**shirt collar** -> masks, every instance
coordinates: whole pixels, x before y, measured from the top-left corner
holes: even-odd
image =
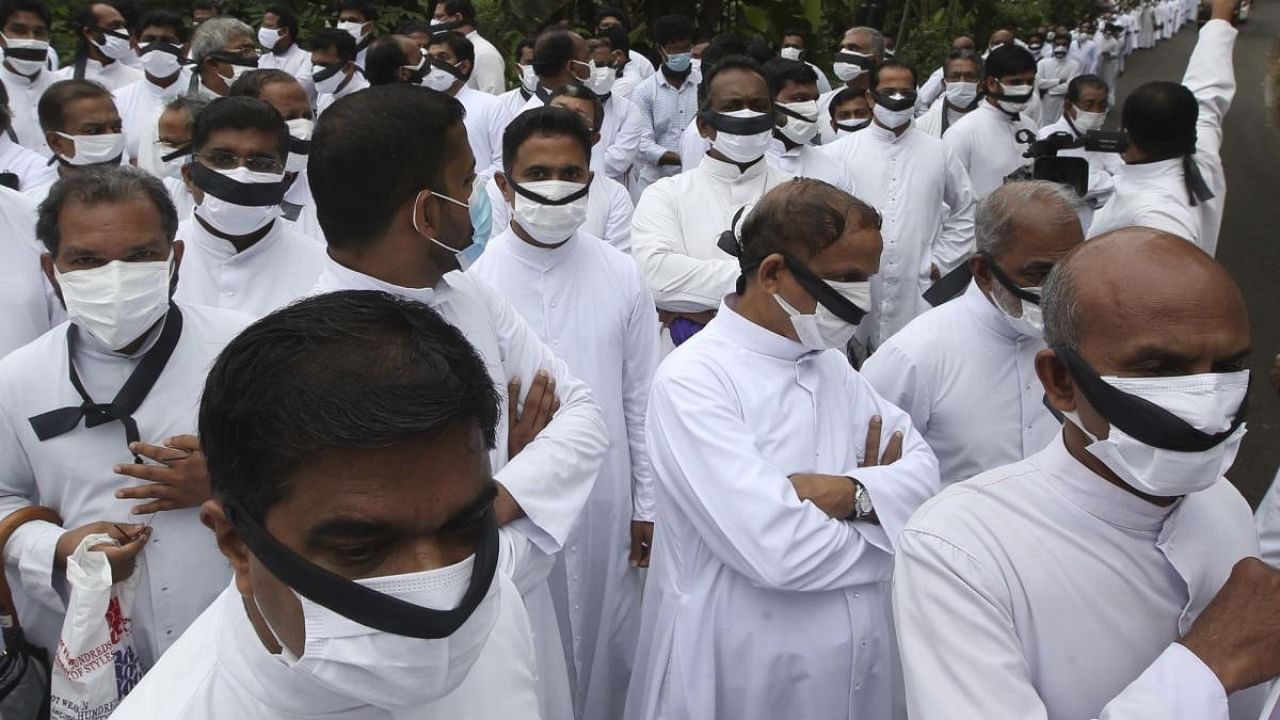
[[[654,74],[657,78],[656,82],[680,93],[690,86],[696,89],[701,82],[700,71],[696,70],[692,71],[679,88],[672,85],[663,72],[659,68]]]
[[[1166,160],[1148,163],[1134,164],[1125,163],[1119,168],[1117,175],[1129,180],[1135,180],[1163,182],[1173,185],[1181,186],[1184,184],[1182,162],[1182,158],[1174,158]]]
[[[377,290],[402,298],[430,304],[435,300],[436,289],[432,288],[408,288],[395,285],[346,267],[326,255],[316,288],[316,292],[330,292],[346,290]],[[438,285],[446,285],[448,276],[446,273]]]
[[[144,81],[141,85],[155,97],[166,99],[172,98],[185,93],[190,83],[190,71],[185,68],[180,68],[177,80],[166,87],[161,87],[155,84],[144,74]]]
[[[17,84],[29,87],[41,81],[48,70],[43,67],[40,72],[36,74],[34,78],[30,78],[12,71],[0,61],[0,77],[6,85]]]
[[[517,259],[536,270],[546,271],[561,265],[581,246],[582,242],[579,237],[580,231],[575,233],[563,244],[554,248],[546,248],[534,246],[520,238],[511,227],[489,241],[490,247],[486,252],[491,252],[495,249],[507,251]]]
[[[892,130],[882,127],[873,120],[868,126],[860,132],[869,133],[868,137],[890,144],[896,144],[906,138],[910,133],[911,126],[899,135]]]
[[[738,164],[721,161],[709,155],[705,155],[702,161],[693,172],[700,172],[731,184],[742,181],[748,181],[766,173],[768,165],[764,157],[745,170],[741,170]]]
[[[272,226],[264,236],[243,251],[238,251],[230,241],[214,234],[202,225],[198,219],[192,216],[188,230],[193,245],[200,251],[206,253],[220,262],[225,262],[234,259],[239,262],[249,262],[254,260],[257,255],[264,253],[283,236],[283,221],[279,216],[272,222]]]
[[[740,296],[732,293],[724,298],[717,314],[707,328],[714,328],[733,344],[754,353],[790,362],[796,362],[805,356],[816,352],[795,341],[775,333],[742,316],[734,309]]]
[[[800,158],[805,145],[797,145],[788,149],[786,144],[776,136],[771,139],[766,155],[769,157],[782,158]]]
[[[1049,486],[1058,492],[1065,500],[1092,516],[1108,524],[1125,529],[1158,533],[1165,521],[1180,504],[1181,499],[1167,506],[1160,506],[1147,501],[1099,476],[1070,454],[1065,445],[1063,433],[1059,432],[1047,448],[1033,457],[1033,461],[1046,472]]]

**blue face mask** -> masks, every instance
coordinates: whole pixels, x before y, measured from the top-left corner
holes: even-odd
[[[419,192],[428,192],[438,198],[468,209],[472,227],[472,242],[463,249],[453,248],[432,237],[424,235],[417,227],[416,216],[413,220],[414,229],[426,237],[439,247],[453,254],[458,262],[459,269],[465,272],[483,253],[491,232],[492,220],[492,212],[490,200],[483,185],[478,184],[473,187],[473,191],[469,203],[463,203],[453,198],[434,191],[426,190]]]
[[[665,64],[667,68],[676,73],[682,73],[686,72],[691,68],[693,59],[690,51],[683,53],[668,54]]]

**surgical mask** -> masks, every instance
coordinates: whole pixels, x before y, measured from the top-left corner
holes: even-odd
[[[693,71],[700,71],[702,63],[701,58],[694,58],[691,62],[691,67]]]
[[[691,52],[685,52],[666,55],[665,66],[674,73],[681,74],[687,72],[691,69],[693,62],[693,58]]]
[[[286,172],[293,173],[301,172],[306,166],[309,153],[311,139],[314,129],[314,121],[306,118],[296,118],[286,122],[290,137],[289,153],[286,162]]]
[[[112,261],[100,267],[63,273],[54,271],[70,321],[114,351],[125,347],[139,338],[167,313],[169,305],[172,261],[172,257],[166,260],[150,262]]]
[[[891,129],[897,129],[909,123],[914,116],[917,93],[913,90],[907,91],[895,90],[890,93],[876,91],[871,94],[875,101],[873,113],[877,120],[884,126]]]
[[[1125,378],[1099,375],[1071,348],[1054,348],[1059,358],[1068,368],[1079,389],[1110,426],[1106,439],[1095,438],[1085,427],[1077,412],[1064,413],[1092,442],[1085,448],[1135,490],[1158,497],[1178,497],[1205,490],[1217,482],[1231,468],[1246,430],[1244,420],[1250,372],[1209,373],[1167,377]]]
[[[349,76],[343,72],[346,64],[338,63],[330,66],[312,65],[312,80],[318,94],[335,94]]]
[[[1076,108],[1074,111],[1075,115],[1074,119],[1071,119],[1072,124],[1081,132],[1086,132],[1100,130],[1105,123],[1107,112],[1098,113],[1085,111]]]
[[[269,50],[273,50],[280,39],[280,32],[278,28],[273,28],[261,27],[258,32],[258,41],[261,46]]]
[[[776,107],[786,118],[785,124],[777,130],[792,142],[798,145],[808,145],[817,134],[819,110],[817,100],[791,103],[777,103]]]
[[[266,226],[281,214],[279,206],[287,187],[283,174],[255,172],[245,167],[238,167],[228,170],[215,170],[198,162],[191,165],[191,177],[194,184],[203,191],[204,197],[194,210],[194,214],[221,233],[230,236],[248,235]]]
[[[190,143],[180,147],[165,143],[157,143],[159,158],[163,164],[163,177],[181,178],[181,168],[188,163],[192,152]]]
[[[258,57],[254,55],[244,55],[232,53],[218,52],[208,56],[220,63],[230,65],[232,72],[230,77],[219,75],[229,87],[245,73],[258,68]]]
[[[6,48],[4,53],[5,59],[19,74],[30,76],[47,67],[49,43],[47,41],[30,39],[12,39],[4,36]]]
[[[615,69],[607,66],[596,66],[592,60],[591,67],[591,73],[589,77],[583,81],[583,85],[597,95],[604,97],[609,94],[616,79]]]
[[[764,155],[771,140],[775,121],[771,114],[758,112],[748,109],[743,109],[726,113],[705,112],[703,116],[705,121],[718,132],[711,146],[732,162],[743,163],[754,162]]]
[[[415,199],[415,205],[423,192],[427,192],[436,197],[458,206],[468,209],[470,219],[472,226],[472,236],[470,244],[462,249],[454,248],[420,231],[415,214],[411,222],[415,231],[439,247],[453,254],[461,271],[466,271],[482,254],[487,244],[491,230],[492,212],[488,193],[479,182],[473,186],[472,196],[467,204],[446,195],[425,189],[419,192]]]
[[[589,188],[587,184],[555,180],[537,181],[519,184],[507,179],[515,194],[513,206],[513,219],[537,242],[548,245],[561,243],[573,235],[585,221],[587,216]]]
[[[1065,47],[1055,46],[1052,53],[1055,58],[1060,59],[1065,58],[1068,54],[1069,50]]]
[[[529,93],[534,93],[538,85],[538,77],[532,65],[523,65],[517,64],[519,71],[520,82],[525,91]]]
[[[140,62],[145,72],[156,78],[168,78],[179,72],[181,65],[181,51],[179,47],[165,42],[152,42],[142,48],[139,53]]]
[[[993,255],[982,252],[988,268],[996,282],[992,287],[992,300],[1010,326],[1020,335],[1036,338],[1043,338],[1043,317],[1040,305],[1041,287],[1021,287],[1006,273],[1001,269]]]
[[[351,21],[340,22],[336,25],[336,29],[346,32],[352,36],[358,44],[364,38],[363,28],[364,24],[359,22]]]
[[[793,47],[783,47],[780,51],[780,58],[795,61],[801,61],[804,52],[801,48]]]
[[[865,73],[872,71],[875,67],[875,61],[873,55],[849,51],[840,51],[835,56],[833,66],[833,72],[841,82],[851,82]]]
[[[70,157],[59,155],[59,160],[66,164],[79,167],[93,165],[118,164],[123,154],[125,146],[125,136],[121,133],[113,133],[97,135],[71,135],[61,132],[55,132],[56,135],[73,142],[75,155]]]
[[[104,55],[112,60],[118,60],[128,55],[132,50],[127,32],[120,30],[110,30],[102,29],[104,41],[100,44],[95,41],[94,44],[99,50]]]
[[[837,137],[854,133],[866,128],[871,122],[870,118],[859,120],[849,123],[844,123],[836,122],[834,125]]]
[[[966,108],[972,106],[977,97],[978,84],[974,82],[955,81],[957,82],[946,82],[946,97],[952,106],[959,108]]]
[[[422,85],[431,89],[441,92],[447,92],[454,84],[463,79],[460,71],[455,67],[444,62],[432,60],[429,73],[422,78]]]
[[[1031,85],[1011,85],[1007,86],[1002,83],[998,83],[1001,93],[997,98],[997,105],[1008,114],[1018,114],[1025,111],[1029,107],[1033,91]],[[1009,93],[1010,90],[1023,92],[1019,94]]]
[[[804,314],[790,304],[779,294],[775,293],[773,297],[790,318],[793,327],[801,344],[811,350],[822,350],[844,348],[856,333],[857,326],[838,317],[819,301],[813,314]],[[870,283],[865,281],[849,283],[826,281],[829,286],[846,299],[864,310],[870,307],[871,297]]]
[[[1028,49],[1034,54],[1038,55],[1041,51],[1043,47],[1043,43],[1028,43]]]

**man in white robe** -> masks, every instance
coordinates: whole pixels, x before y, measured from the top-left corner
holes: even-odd
[[[476,49],[467,38],[456,32],[433,34],[429,50],[430,76],[426,80],[428,85],[458,99],[466,109],[465,121],[472,152],[476,159],[478,175],[499,166],[501,159],[501,148],[495,145],[501,138],[501,130],[505,125],[500,116],[501,106],[496,96],[468,85],[468,79],[473,75]]]
[[[1065,98],[1062,119],[1041,129],[1039,137],[1045,139],[1056,133],[1065,133],[1076,141],[1081,141],[1089,131],[1102,130],[1109,110],[1109,88],[1097,75],[1080,75],[1069,84]],[[1095,210],[1104,206],[1111,198],[1115,189],[1114,178],[1123,165],[1120,154],[1093,151],[1081,147],[1058,150],[1058,157],[1077,157],[1085,159],[1088,163],[1087,190],[1081,210],[1081,220],[1085,233],[1089,235]]]
[[[1042,115],[1041,120],[1043,124],[1053,124],[1061,118],[1063,103],[1070,80],[1083,73],[1081,65],[1075,60],[1069,57],[1071,42],[1070,37],[1055,37],[1050,57],[1039,60],[1036,79],[1038,91],[1042,100]]]
[[[51,298],[52,293],[40,269],[39,258],[42,248],[35,239],[36,205],[16,191],[8,188],[0,188],[0,236],[7,239],[0,244],[0,306],[6,308],[6,318],[0,325],[0,358],[40,336],[65,318],[59,303]]]
[[[74,11],[71,25],[76,37],[76,52],[72,63],[55,72],[57,79],[84,79],[96,82],[111,91],[127,86],[141,79],[143,72],[120,61],[132,53],[129,31],[124,16],[110,3],[89,1],[83,4]]]
[[[760,720],[782,718],[892,718],[897,674],[887,605],[896,536],[912,512],[937,489],[937,461],[904,412],[879,397],[839,351],[853,335],[855,321],[869,306],[868,278],[876,272],[880,247],[876,213],[870,206],[826,184],[802,178],[769,192],[726,243],[738,254],[744,278],[705,330],[666,358],[654,381],[645,433],[657,488],[658,518],[636,669],[629,694],[626,720]]]
[[[506,92],[506,63],[500,51],[479,33],[474,4],[469,0],[442,0],[433,4],[432,24],[434,28],[453,30],[467,39],[474,47],[474,59],[473,68],[467,80],[467,87],[492,96],[498,96]]]
[[[919,509],[900,538],[894,580],[894,608],[911,718],[921,720],[940,718],[1187,720],[1257,719],[1264,688],[1236,693],[1280,674],[1276,593],[1241,580],[1258,573],[1280,588],[1279,574],[1248,558],[1259,552],[1247,502],[1221,474],[1229,468],[1245,430],[1242,410],[1248,386],[1249,321],[1238,289],[1226,270],[1189,242],[1148,228],[1128,228],[1084,244],[1055,268],[1044,288],[1045,342],[1035,364],[1048,403],[1066,418],[1061,435],[1039,454],[950,487]],[[1242,583],[1252,603],[1231,600]]]
[[[1123,156],[1125,163],[1115,174],[1115,195],[1095,217],[1089,236],[1132,225],[1153,227],[1193,241],[1211,255],[1215,253],[1224,210],[1226,179],[1220,155],[1224,117],[1230,108],[1236,89],[1232,55],[1238,31],[1231,25],[1232,0],[1215,0],[1212,19],[1203,26],[1180,86],[1169,82],[1149,83],[1135,90],[1126,100],[1121,119],[1132,143]]]
[[[1154,47],[1156,42],[1155,29],[1155,11],[1152,3],[1148,2],[1143,5],[1140,12],[1137,45],[1138,49],[1148,49]]]
[[[113,92],[113,99],[120,114],[126,139],[126,150],[130,158],[142,159],[140,143],[155,139],[151,127],[159,118],[165,105],[174,98],[187,92],[190,82],[190,71],[180,66],[181,46],[185,39],[185,32],[179,17],[167,11],[152,11],[143,16],[138,37],[140,59],[143,75],[140,79]]]
[[[294,10],[286,4],[271,4],[264,9],[261,24],[258,30],[258,41],[265,51],[260,57],[258,67],[262,69],[277,69],[287,73],[301,81],[311,75],[311,53],[299,45],[298,40],[300,35],[299,20]]]
[[[1008,175],[1029,164],[1023,154],[1027,148],[1020,137],[1034,137],[1039,125],[1026,115],[1036,95],[1035,89],[1036,61],[1028,51],[1018,47],[1005,45],[993,50],[985,61],[983,87],[984,96],[977,109],[961,118],[943,137],[944,142],[955,154],[969,174],[974,195],[979,200],[1001,186]]]
[[[24,147],[47,157],[50,153],[40,126],[38,114],[38,103],[44,92],[58,79],[49,68],[49,36],[52,19],[49,9],[41,2],[23,6],[7,5],[0,7],[0,46],[3,50],[3,62],[0,66],[0,83],[4,87],[12,120],[12,139]]]
[[[1071,189],[1044,181],[1008,183],[978,204],[975,215],[977,255],[967,260],[972,278],[961,296],[921,315],[883,344],[865,362],[860,371],[882,397],[910,414],[914,425],[937,455],[943,487],[1019,460],[1042,450],[1060,430],[1060,423],[1043,405],[1043,392],[1035,374],[1034,357],[1044,346],[1038,306],[1032,301],[1054,264],[1084,240],[1077,214],[1080,203]]]
[[[653,482],[643,439],[649,390],[660,353],[658,317],[651,294],[632,259],[574,225],[586,220],[586,197],[573,201],[562,220],[546,214],[552,207],[534,198],[563,199],[543,194],[551,190],[567,198],[588,188],[591,136],[585,122],[574,112],[550,106],[522,113],[506,132],[515,153],[504,156],[508,168],[494,179],[514,214],[509,229],[491,240],[471,271],[498,289],[538,335],[590,388],[603,414],[610,442],[601,471],[580,519],[558,557],[550,582],[571,681],[576,717],[591,720],[621,719],[639,632],[642,567],[647,567],[654,519]]]
[[[822,180],[852,195],[854,189],[850,174],[844,165],[813,143],[820,131],[818,103],[819,93],[817,76],[811,67],[795,60],[775,59],[765,64],[763,69],[773,97],[779,125],[773,130],[774,136],[766,153],[766,161],[771,165],[793,176]]]
[[[933,137],[940,138],[963,117],[979,107],[978,87],[982,78],[982,60],[971,49],[961,49],[950,52],[941,70],[942,81],[939,92],[940,96],[925,113],[915,119],[915,128]],[[917,102],[918,107],[923,103]]]

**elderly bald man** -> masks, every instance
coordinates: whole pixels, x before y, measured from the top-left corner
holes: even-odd
[[[1053,270],[1042,292],[1047,348],[1035,358],[1048,402],[1068,419],[1060,436],[1039,454],[950,487],[920,508],[898,541],[893,598],[911,719],[967,718],[1109,720],[1254,720],[1260,708],[1260,688],[1239,692],[1280,674],[1280,574],[1255,559],[1257,544],[1247,503],[1224,477],[1241,439],[1250,342],[1246,312],[1239,290],[1224,268],[1190,242],[1146,228],[1126,228],[1080,246]]]

